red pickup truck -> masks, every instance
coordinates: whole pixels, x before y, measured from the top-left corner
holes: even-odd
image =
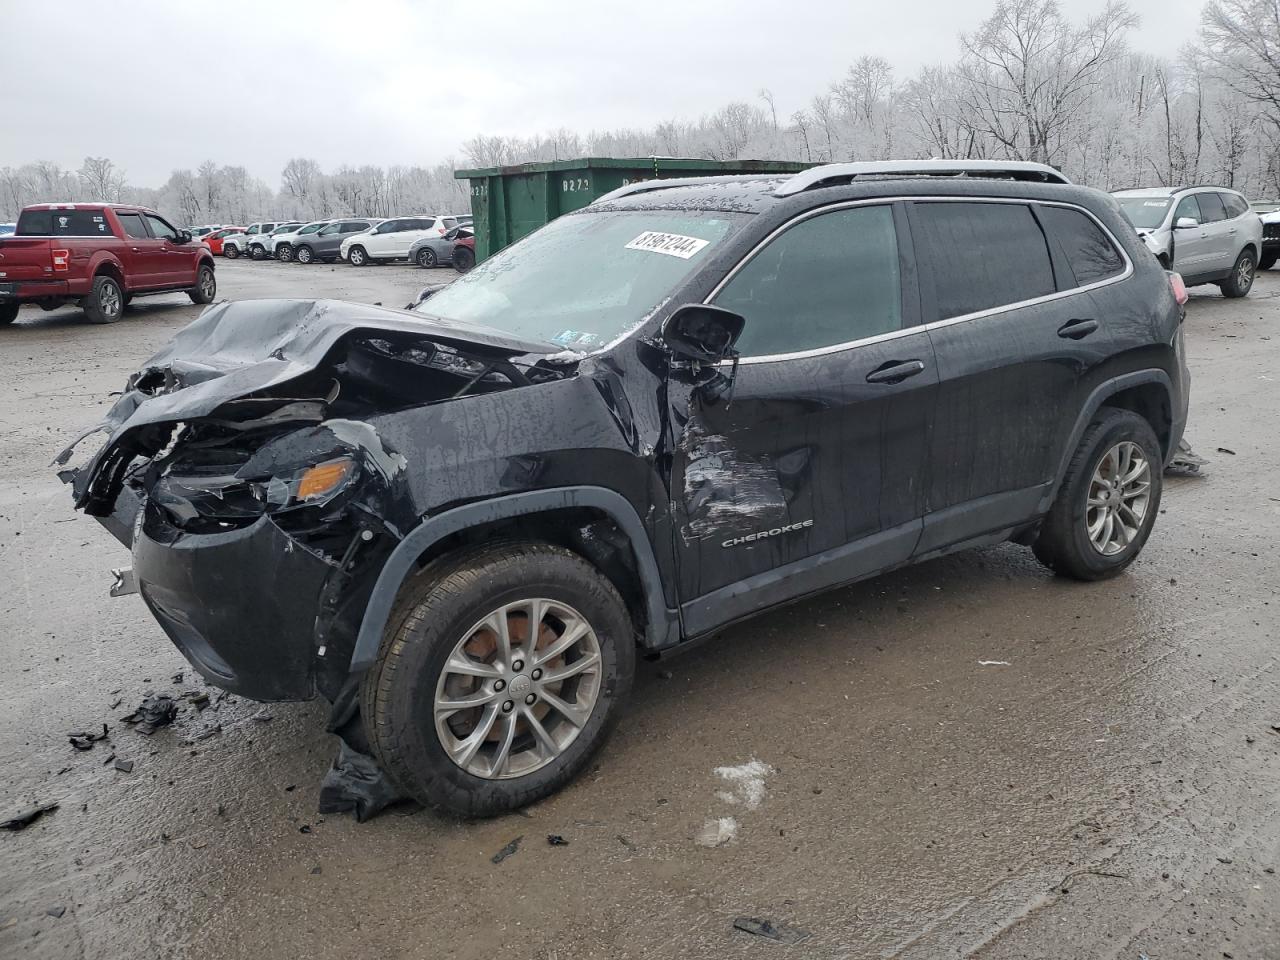
[[[119,319],[127,303],[135,296],[178,291],[187,293],[195,304],[210,304],[216,295],[214,261],[209,249],[150,210],[132,205],[95,203],[36,204],[22,210],[13,235],[0,236],[0,326],[15,321],[21,303],[34,303],[49,310],[70,302],[78,303],[92,323],[110,323]]]

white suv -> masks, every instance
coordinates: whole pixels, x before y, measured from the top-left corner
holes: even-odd
[[[223,246],[223,256],[229,259],[235,259],[248,253],[250,243],[261,243],[261,237],[269,233],[277,227],[280,221],[268,221],[266,222],[256,222],[249,225],[243,233],[233,235],[225,238]]]
[[[373,262],[396,260],[406,260],[414,243],[423,237],[442,236],[458,225],[455,217],[430,216],[389,219],[365,232],[349,237],[342,242],[339,256],[357,267]]]

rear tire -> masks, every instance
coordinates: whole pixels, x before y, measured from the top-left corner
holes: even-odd
[[[297,248],[294,254],[294,260],[298,263],[305,265],[311,264],[314,259],[312,249],[308,246],[304,245]]]
[[[277,247],[276,254],[276,259],[280,262],[289,262],[292,258],[292,248],[288,245],[282,244]]]
[[[1071,460],[1055,500],[1032,548],[1038,560],[1057,574],[1087,582],[1116,576],[1138,556],[1149,536],[1159,512],[1162,489],[1163,457],[1159,443],[1149,422],[1132,411],[1103,406],[1086,429]],[[1146,465],[1145,472],[1127,484],[1124,480],[1139,470],[1139,455]],[[1122,459],[1126,449],[1130,459]]]
[[[419,250],[416,259],[417,265],[422,268],[434,268],[437,264],[437,259],[434,250],[429,247],[424,247]]]
[[[369,261],[369,257],[363,247],[359,245],[354,245],[349,249],[348,259],[351,265],[359,267],[368,265]]]
[[[237,259],[240,255],[240,251],[238,247],[231,245],[224,244],[223,251],[223,256],[228,259]]]
[[[1258,265],[1258,269],[1263,270],[1269,270],[1274,267],[1279,256],[1275,254],[1264,254],[1260,260]]]
[[[1249,250],[1245,250],[1239,256],[1228,279],[1219,284],[1224,297],[1231,298],[1240,298],[1245,296],[1249,293],[1255,277],[1256,263],[1253,255]]]
[[[635,653],[631,620],[616,589],[593,565],[568,550],[545,543],[506,543],[482,547],[430,564],[407,583],[390,618],[377,662],[366,674],[362,688],[362,714],[375,755],[386,772],[415,799],[460,816],[489,816],[516,809],[554,793],[578,775],[607,737],[633,681]],[[587,628],[578,641],[538,667],[537,653],[570,633],[572,623]],[[488,665],[506,664],[488,677],[469,678],[447,668],[461,658]],[[561,672],[594,655],[594,669],[580,669],[572,678],[551,680],[554,695],[543,698],[546,681],[532,679],[543,673]],[[489,732],[469,758],[454,759],[459,745],[486,720]],[[484,706],[438,713],[438,696],[453,700],[484,695]],[[486,629],[486,620],[508,625],[510,638],[505,661],[495,631]],[[528,629],[529,606],[535,603],[543,610],[536,635]],[[557,697],[566,708],[582,707],[576,723],[552,703]],[[459,680],[476,687],[469,691],[448,688]]]
[[[467,273],[475,266],[475,259],[474,255],[470,249],[465,247],[455,247],[452,258],[452,262],[455,269],[460,273]]]
[[[0,304],[0,326],[8,325],[14,322],[18,315],[20,307],[20,303],[16,302]]]
[[[208,264],[202,264],[198,270],[196,286],[189,290],[188,294],[192,302],[196,304],[207,304],[212,303],[216,296],[216,279],[213,268]]]
[[[266,251],[264,246],[260,244],[254,244],[249,247],[249,254],[252,260],[259,261],[266,257]]]
[[[83,309],[86,316],[91,323],[100,324],[109,324],[118,321],[122,315],[125,301],[124,293],[119,283],[110,275],[98,275],[94,280],[89,296],[85,299]]]

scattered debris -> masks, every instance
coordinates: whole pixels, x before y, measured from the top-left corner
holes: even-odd
[[[198,711],[202,711],[210,705],[210,698],[208,693],[203,691],[193,691],[185,695],[191,705]]]
[[[179,671],[172,676],[172,682],[175,684],[182,684],[184,681],[184,671]]]
[[[299,827],[299,832],[303,834],[311,834],[313,831],[311,825],[305,824]]]
[[[0,822],[0,829],[15,831],[22,830],[33,823],[46,813],[59,809],[59,802],[51,802],[38,804],[20,811],[10,818]]]
[[[56,905],[48,908],[45,910],[46,915],[55,918],[59,918],[63,917],[66,911],[66,907],[62,905]]]
[[[746,763],[736,767],[726,766],[715,768],[712,772],[729,784],[730,790],[717,791],[716,795],[718,799],[731,804],[741,804],[751,810],[756,809],[765,797],[765,780],[774,770],[768,765],[754,758]]]
[[[119,708],[123,701],[123,698],[117,698],[110,704],[109,709],[113,711]]]
[[[105,766],[109,765],[116,759],[116,755],[113,751],[108,757],[104,759],[103,764]]]
[[[75,732],[67,734],[71,746],[78,751],[92,751],[94,743],[107,739],[109,732],[108,724],[103,723],[101,733]]]
[[[738,831],[738,825],[736,819],[732,817],[708,819],[694,840],[703,847],[713,848],[721,846],[735,839]]]
[[[321,875],[322,871],[322,867],[318,865],[313,867],[309,874],[313,875]]]
[[[339,752],[321,783],[318,807],[318,813],[353,813],[358,823],[363,823],[388,806],[402,799],[404,795],[389,779],[372,756],[358,751],[342,739]]]
[[[495,854],[491,858],[491,862],[496,865],[502,863],[503,861],[517,852],[520,844],[523,839],[522,834],[511,841]]]
[[[131,773],[134,768],[134,761],[122,760],[117,759],[115,762],[114,767],[118,771],[126,773]]]
[[[269,722],[274,718],[270,713],[258,713],[253,716],[252,719],[258,722]]]
[[[1218,447],[1217,452],[1226,454],[1234,456],[1236,453],[1235,451],[1228,448],[1222,447]]]
[[[551,834],[546,836],[548,844],[552,846],[566,846],[570,844],[562,835]]]
[[[135,730],[146,735],[151,735],[159,728],[171,724],[176,718],[178,710],[177,705],[173,698],[165,694],[157,694],[146,697],[135,711],[121,720],[124,722],[133,725]]]
[[[810,936],[810,932],[782,923],[776,923],[767,919],[752,917],[738,917],[733,922],[734,929],[785,944],[796,944],[802,942]]]
[[[991,666],[995,665],[1002,666],[1008,666],[1012,664],[1007,661],[985,660],[979,660],[977,665],[986,666]]]

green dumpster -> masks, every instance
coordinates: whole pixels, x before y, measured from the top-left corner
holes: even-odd
[[[726,161],[653,157],[647,158],[588,158],[455,171],[455,178],[469,180],[471,209],[475,221],[476,257],[478,262],[525,236],[564,213],[579,209],[617,188],[638,181],[667,178],[763,173],[788,174],[806,169],[809,164],[795,162],[742,160]]]

